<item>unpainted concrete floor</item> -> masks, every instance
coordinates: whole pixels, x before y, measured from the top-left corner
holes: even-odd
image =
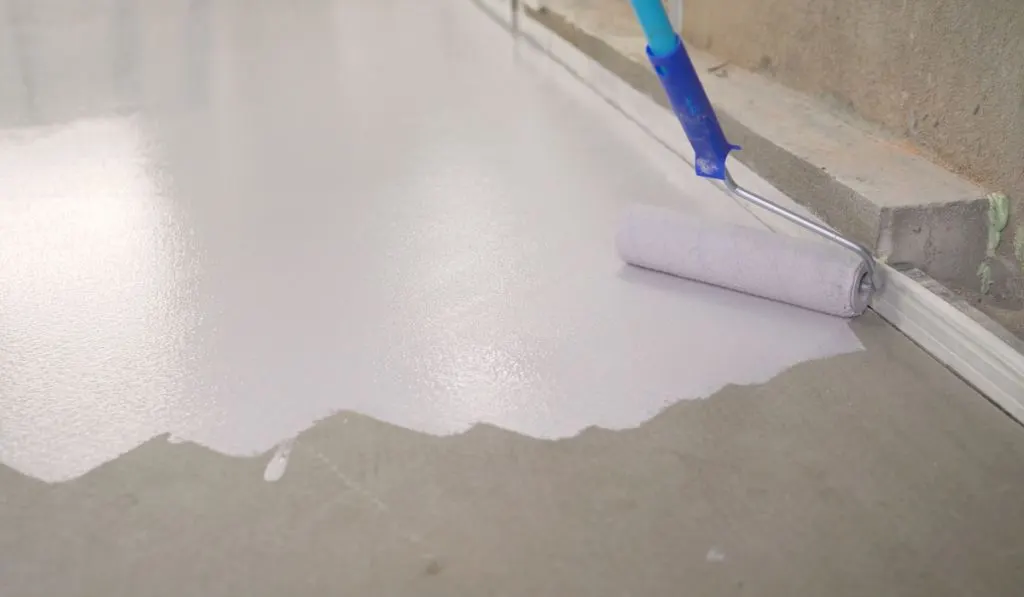
[[[679,401],[645,423],[619,432],[595,428],[559,441],[535,439],[484,424],[446,438],[414,431],[349,412],[338,413],[298,435],[280,480],[265,481],[272,452],[239,459],[161,435],[77,478],[50,484],[0,466],[0,595],[258,595],[303,594],[456,595],[1017,595],[1024,578],[1024,435],[1011,420],[892,328],[870,313],[850,325],[865,350],[795,366],[763,384],[726,387],[704,400]],[[214,9],[211,30],[240,39],[315,43],[299,12],[329,5],[348,18],[347,34],[418,15],[422,2],[160,2],[131,16],[132,2],[75,3],[36,2],[31,27],[9,15],[28,4],[7,1],[5,40],[86,39],[92,18],[147,21],[156,63],[168,70],[150,82],[151,113],[182,115],[197,101],[186,84],[167,85],[167,71],[188,77],[167,39],[182,35],[189,49],[203,39],[200,22],[174,19],[188,5]],[[16,90],[56,86],[34,98],[7,94],[1,115],[8,130],[136,111],[131,88],[99,94],[94,81],[109,73],[62,72],[59,61],[18,71],[36,85],[9,85]],[[349,45],[343,63],[356,95],[382,73],[368,55]],[[458,40],[474,6],[453,0],[429,9],[452,28],[435,43]],[[256,63],[274,60],[274,51],[220,56],[259,81]],[[310,106],[300,86],[265,101],[294,97],[296,123]],[[513,46],[495,24],[493,43]]]

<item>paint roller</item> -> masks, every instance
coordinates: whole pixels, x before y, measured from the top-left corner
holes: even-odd
[[[741,148],[728,142],[682,41],[670,22],[661,0],[630,0],[647,39],[647,55],[694,150],[696,175],[721,182],[731,194],[811,231],[831,242],[824,243],[747,227],[711,223],[678,211],[638,205],[628,211],[618,231],[617,246],[621,258],[628,264],[842,317],[854,317],[864,312],[873,294],[881,288],[881,276],[869,249],[816,222],[791,211],[734,183],[725,163],[730,152]]]

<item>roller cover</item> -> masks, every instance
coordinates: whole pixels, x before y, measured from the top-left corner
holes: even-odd
[[[757,296],[841,317],[856,317],[866,309],[870,295],[859,290],[861,281],[868,273],[864,262],[848,251],[824,242],[795,238],[765,230],[712,222],[669,209],[641,205],[630,208],[625,215],[617,237],[617,248],[622,259],[628,264]]]

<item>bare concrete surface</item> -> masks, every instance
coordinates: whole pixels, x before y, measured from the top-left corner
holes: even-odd
[[[83,326],[17,326],[10,309],[0,312],[0,356],[22,368],[0,368],[0,456],[30,472],[0,465],[0,594],[4,597],[205,595],[766,595],[1018,595],[1024,578],[1024,440],[1020,426],[872,313],[842,325],[693,285],[624,275],[596,255],[613,227],[606,192],[685,203],[689,187],[672,185],[600,105],[525,56],[460,0],[421,2],[67,2],[34,3],[33,26],[10,27],[31,50],[19,96],[5,95],[4,162],[17,184],[4,187],[9,230],[26,233],[0,257],[7,278],[0,299],[37,315],[56,304]],[[231,307],[207,312],[230,334],[188,363],[229,365],[221,387],[201,387],[151,373],[172,369],[194,336],[161,332],[175,314],[165,285],[141,314],[99,299],[138,296],[151,263],[173,260],[167,279]],[[740,377],[810,339],[839,357],[810,361],[698,397],[678,382],[661,407],[630,420],[652,393],[650,367],[692,378],[713,340],[734,344],[712,367]],[[549,284],[509,290],[521,268],[470,278],[444,264],[502,264],[486,248],[569,246],[574,264],[610,266],[594,273],[607,295],[563,294],[571,270],[549,270]],[[366,32],[390,31],[397,18],[407,26],[403,49],[417,52],[413,81],[432,85],[410,105],[402,88],[367,85],[385,70],[367,53]],[[588,365],[617,349],[599,333],[621,332],[650,315],[653,300],[680,308],[657,328],[633,344],[614,372]],[[433,190],[478,169],[474,192],[440,194],[418,203],[409,183],[425,163],[448,177]],[[366,317],[327,337],[337,308],[382,280],[403,292],[361,305]],[[560,425],[566,398],[577,400],[574,422],[613,413],[580,432],[540,438],[505,430],[527,411],[526,430]],[[564,167],[535,169],[509,181],[505,146],[531,137],[533,151]],[[492,210],[481,221],[519,224],[513,235],[484,228],[472,250],[443,244],[477,229],[458,217],[484,205]],[[326,237],[370,238],[392,233],[379,252],[308,251]],[[146,224],[166,227],[174,201],[192,216],[193,236],[168,234],[147,245]],[[462,301],[504,308],[441,314],[423,291],[440,287]],[[686,317],[717,312],[749,324],[714,335]],[[747,215],[723,196],[701,191],[689,208]],[[298,436],[244,458],[224,446],[261,444],[283,426]],[[363,179],[411,141],[422,151],[374,180]],[[507,328],[453,355],[448,346],[503,322]],[[742,333],[780,321],[803,322],[752,343]],[[330,277],[384,254],[376,276]],[[394,331],[411,320],[436,337],[414,344]],[[510,95],[537,119],[490,112]],[[534,350],[510,361],[501,354],[523,346],[592,349],[589,353]],[[297,263],[316,264],[332,292],[299,275]],[[232,402],[216,403],[239,373],[247,381]],[[634,370],[633,384],[611,392],[603,381]],[[408,125],[373,144],[390,116]],[[238,268],[265,274],[234,288]],[[569,371],[585,374],[555,392],[549,388]],[[436,233],[411,237],[433,243],[408,244],[413,223]],[[28,390],[17,372],[45,372]],[[287,225],[289,235],[239,235]],[[549,319],[553,312],[574,314],[573,327]],[[25,217],[55,203],[50,220]],[[523,342],[562,330],[553,344]],[[562,195],[530,186],[556,180]],[[298,290],[309,301],[279,309]],[[197,262],[217,276],[188,276]],[[562,298],[557,311],[532,296]],[[131,248],[120,262],[103,249]],[[735,363],[753,347],[760,361]],[[418,274],[418,293],[400,285]],[[618,309],[594,316],[607,299]],[[384,360],[362,359],[384,346]],[[535,217],[553,208],[564,219]],[[176,434],[154,433],[170,421]],[[77,393],[85,383],[105,392]]]
[[[0,585],[4,596],[322,595],[329,594],[422,595],[608,595],[901,596],[1018,595],[1024,576],[1024,439],[1019,427],[873,315],[853,325],[867,351],[799,366],[764,385],[727,388],[705,401],[679,403],[638,429],[619,432],[591,429],[574,438],[553,442],[533,440],[484,425],[452,437],[428,436],[343,412],[298,437],[284,478],[273,484],[262,480],[268,458],[236,459],[159,438],[75,481],[49,486],[0,468]]]
[[[744,147],[734,157],[839,230],[874,249],[878,256],[890,262],[913,265],[950,287],[1010,329],[1018,330],[1024,304],[1024,277],[1012,253],[1024,245],[1024,230],[1018,231],[1011,220],[1002,231],[995,255],[988,254],[990,204],[984,188],[936,164],[902,139],[827,102],[781,86],[763,68],[751,73],[734,63],[696,50],[690,38],[693,58],[730,140]],[[626,0],[543,0],[540,11],[527,9],[529,14],[637,88],[667,107],[667,100],[644,55],[644,38]],[[699,19],[687,9],[687,23]],[[980,268],[984,263],[986,273],[983,279]]]

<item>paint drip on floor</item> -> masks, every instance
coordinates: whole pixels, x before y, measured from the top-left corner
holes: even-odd
[[[294,440],[287,440],[279,445],[268,462],[264,472],[264,480],[268,482],[275,482],[280,480],[285,474],[292,450],[294,444]]]

